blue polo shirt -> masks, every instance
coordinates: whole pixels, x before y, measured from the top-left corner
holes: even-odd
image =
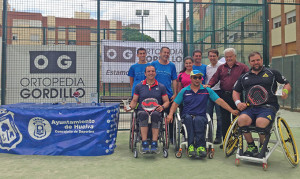
[[[166,65],[161,64],[160,65],[159,60],[155,61],[150,64],[155,67],[156,71],[156,75],[155,79],[160,83],[161,83],[166,87],[168,96],[170,99],[173,95],[172,86],[172,81],[177,79],[177,76],[176,67],[174,63],[170,62]]]
[[[167,95],[167,92],[165,86],[157,81],[156,79],[155,82],[152,86],[150,86],[146,83],[146,79],[141,82],[142,83],[137,84],[135,88],[134,95],[138,95],[139,96],[138,101],[139,104],[141,104],[143,100],[149,98],[153,98],[157,99],[159,105],[162,105],[163,103],[162,97]],[[141,106],[142,105],[138,105],[138,110],[143,110]]]
[[[178,94],[174,101],[176,103],[179,105],[183,102],[183,108],[182,115],[187,114],[192,115],[196,115],[205,116],[206,114],[206,110],[208,98],[209,98],[213,101],[215,101],[220,97],[210,88],[205,88],[201,85],[199,90],[195,93],[191,88],[190,85],[181,90]]]

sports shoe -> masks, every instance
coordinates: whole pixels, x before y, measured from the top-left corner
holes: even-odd
[[[214,142],[212,143],[215,144],[221,144],[222,143],[222,139],[220,138],[215,138]]]
[[[150,148],[149,150],[149,145],[148,141],[143,141],[142,144],[142,152],[144,153],[149,152]]]
[[[158,147],[157,149],[158,145],[157,141],[152,141],[151,146],[151,152],[156,153],[158,149]]]
[[[258,149],[256,145],[255,147],[255,144],[248,144],[247,150],[244,152],[245,157],[246,156],[251,156],[252,157],[254,153],[258,153]]]
[[[191,144],[188,149],[188,156],[191,157],[195,157],[196,155],[195,149],[193,145],[194,144]]]
[[[197,148],[197,155],[202,158],[205,157],[206,157],[206,148],[202,146],[201,146]]]

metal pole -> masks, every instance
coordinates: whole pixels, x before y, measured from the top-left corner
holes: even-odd
[[[228,44],[227,46],[227,0],[225,0],[224,3],[225,4],[224,11],[224,49],[227,48]]]
[[[212,44],[212,48],[215,49],[216,48],[215,41],[215,1],[213,0],[212,3],[213,3],[212,6],[213,10],[212,8],[212,36],[211,40]]]
[[[190,39],[189,40],[190,46],[189,50],[191,56],[194,50],[194,46],[193,41],[194,43],[193,36],[193,0],[189,0],[189,35]]]
[[[188,54],[187,47],[186,30],[186,3],[183,3],[183,50],[184,56],[185,58]]]
[[[178,1],[174,0],[174,42],[177,42],[177,11],[176,13],[177,9],[176,11],[177,7],[177,2]]]
[[[242,41],[241,49],[241,62],[244,63],[246,62],[244,54],[244,30],[245,32],[244,25],[244,19],[243,17],[241,24],[241,43]]]
[[[142,14],[141,18],[142,16],[142,42],[143,40],[143,35],[144,37],[143,28],[143,18],[144,16]]]
[[[263,3],[263,23],[263,33],[264,31],[263,40],[263,57],[264,65],[267,67],[269,67],[269,16],[268,5],[267,0],[264,0]]]
[[[3,105],[5,104],[6,88],[6,56],[7,38],[6,30],[7,26],[7,0],[3,0],[3,9],[2,26],[2,60],[1,77],[2,75],[1,82],[1,105]]]
[[[100,92],[100,68],[101,70],[100,65],[100,0],[97,0],[97,93],[99,94],[98,97],[98,102],[99,104]]]

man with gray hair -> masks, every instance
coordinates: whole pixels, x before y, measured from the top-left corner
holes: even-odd
[[[236,61],[236,52],[234,48],[228,48],[224,50],[224,55],[226,62],[226,63],[218,67],[218,68],[216,72],[210,80],[207,86],[209,87],[213,87],[214,86],[220,81],[220,87],[221,91],[220,96],[225,102],[229,104],[231,108],[236,109],[237,109],[235,104],[232,98],[232,94],[234,85],[238,78],[243,74],[249,71],[249,70],[248,66],[242,63]],[[231,117],[231,113],[226,110],[222,108],[221,107],[222,121],[222,130],[223,140],[231,123],[232,118]],[[224,147],[221,144],[220,148]],[[236,116],[233,116],[233,120],[234,118]]]

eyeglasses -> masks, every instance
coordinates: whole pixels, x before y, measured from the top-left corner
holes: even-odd
[[[231,73],[231,68],[229,68],[227,74],[230,75]]]
[[[195,80],[200,79],[198,80],[202,79],[202,76],[193,76],[192,78]]]

